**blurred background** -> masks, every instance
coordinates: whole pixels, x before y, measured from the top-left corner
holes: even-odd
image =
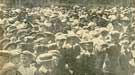
[[[52,5],[66,6],[70,5],[71,6],[76,4],[84,6],[115,6],[113,5],[118,6],[135,6],[135,0],[0,0],[0,4],[2,5],[6,5],[8,7],[23,7],[21,6],[26,7],[38,7],[36,6],[41,7]]]

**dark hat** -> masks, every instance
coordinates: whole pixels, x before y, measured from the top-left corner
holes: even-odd
[[[117,52],[118,48],[117,50],[118,46],[112,43],[110,44],[109,45],[107,49],[108,52]]]

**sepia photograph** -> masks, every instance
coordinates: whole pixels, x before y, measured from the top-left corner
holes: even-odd
[[[135,75],[135,0],[0,0],[0,75]]]

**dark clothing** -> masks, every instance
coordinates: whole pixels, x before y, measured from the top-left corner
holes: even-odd
[[[95,55],[91,54],[90,56],[88,55],[84,55],[83,53],[80,57],[80,58],[78,62],[79,68],[78,67],[79,71],[79,75],[95,75],[95,59],[96,59]]]
[[[108,74],[111,75],[119,75],[120,73],[120,60],[119,62],[120,55],[121,47],[118,43],[117,46],[115,43],[112,47],[111,45],[107,50],[106,58],[104,62],[104,73],[108,75]]]
[[[58,64],[56,70],[56,75],[76,75],[77,74],[78,75],[77,71],[78,73],[77,69],[78,71],[77,64],[76,55],[77,57],[78,53],[76,53],[76,50],[72,48],[68,49],[63,49],[59,50],[61,51],[61,57],[59,59]],[[68,65],[67,69],[66,66],[66,65]],[[69,72],[71,71],[74,73]]]
[[[103,66],[106,54],[105,52],[98,52],[96,55],[96,66],[95,64],[96,70],[96,75],[103,75]]]
[[[16,75],[23,75],[18,71],[17,70]]]

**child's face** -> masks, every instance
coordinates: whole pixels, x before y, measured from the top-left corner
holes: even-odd
[[[21,58],[21,62],[24,64],[32,63],[30,62],[32,61],[30,56],[24,55],[23,54],[19,57]]]
[[[20,56],[16,56],[12,58],[11,61],[13,63],[17,65],[18,67],[20,64]]]
[[[88,44],[84,44],[83,47],[86,51],[87,50],[91,52],[93,49],[93,45]]]

